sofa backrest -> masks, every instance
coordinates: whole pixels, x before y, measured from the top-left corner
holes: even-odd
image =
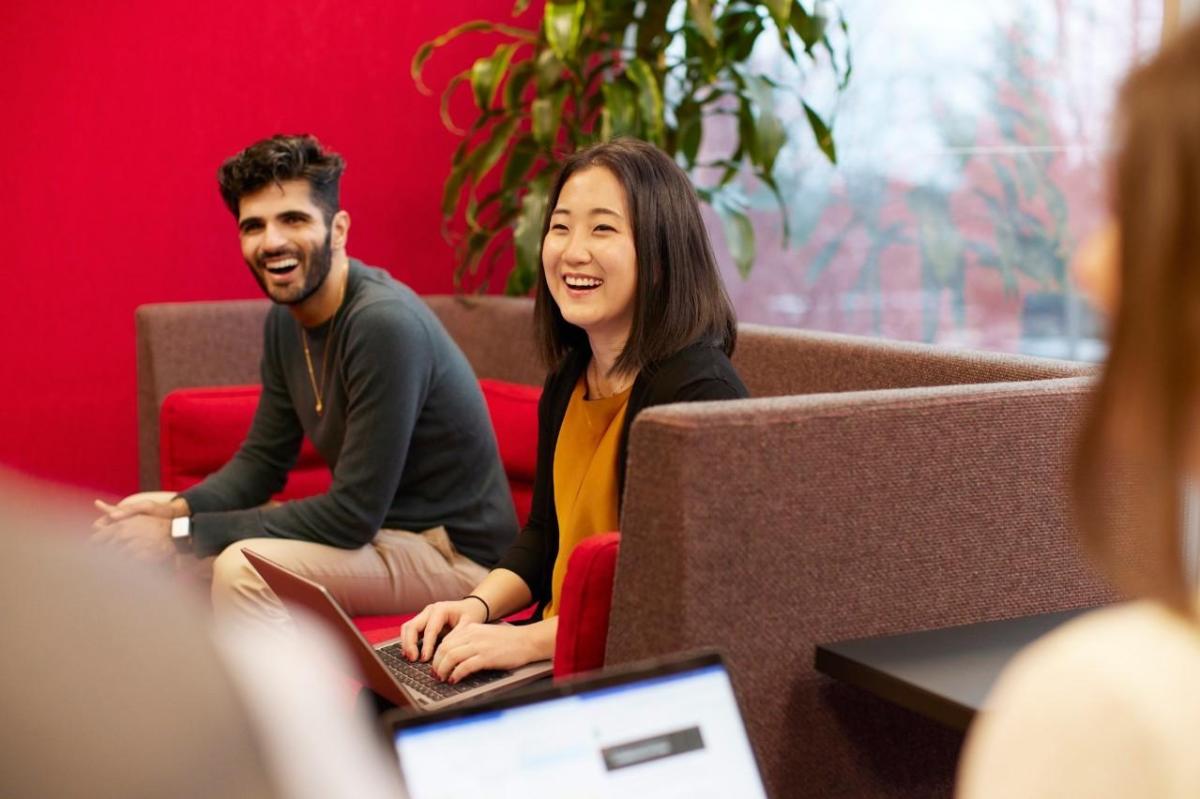
[[[159,413],[166,395],[179,388],[235,386],[260,383],[259,366],[262,349],[262,328],[269,300],[245,300],[148,304],[136,310],[139,450],[139,482],[143,491],[160,487],[159,442]],[[442,296],[423,297],[467,356],[478,377],[541,387],[545,373],[535,352],[532,323],[532,301],[524,298]]]
[[[815,644],[1093,605],[1112,599],[1114,594],[1094,575],[1075,546],[1065,483],[1073,437],[1091,385],[1087,378],[768,398],[659,407],[643,412],[632,428],[606,664],[617,664],[695,647],[715,646],[727,653],[750,730],[772,796],[949,796],[961,734],[814,672]]]
[[[1091,365],[1003,353],[961,349],[918,343],[741,323],[733,362],[753,397],[812,394],[1059,378],[1091,374]]]

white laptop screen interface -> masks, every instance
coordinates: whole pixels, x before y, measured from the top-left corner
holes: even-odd
[[[766,797],[728,676],[719,664],[698,669],[541,701],[537,703],[396,731],[394,741],[411,799],[451,799],[455,797],[596,797]]]

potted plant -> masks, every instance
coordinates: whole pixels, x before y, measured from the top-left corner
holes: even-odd
[[[774,37],[785,59],[797,68],[829,70],[840,92],[852,75],[848,50],[834,43],[831,33],[845,33],[846,22],[830,4],[816,0],[811,10],[798,0],[547,0],[536,30],[482,19],[460,25],[420,47],[412,60],[412,75],[421,91],[431,93],[422,80],[423,67],[437,49],[463,34],[489,33],[502,37],[494,50],[451,78],[442,91],[441,114],[446,127],[464,137],[454,155],[442,198],[443,231],[459,252],[454,283],[461,288],[469,275],[480,290],[486,289],[504,253],[516,255],[505,289],[510,294],[527,294],[539,272],[541,226],[550,185],[564,153],[621,134],[647,139],[675,157],[693,177],[699,196],[719,213],[732,256],[744,276],[754,262],[755,232],[732,186],[739,175],[749,174],[771,190],[781,210],[787,242],[787,201],[775,182],[775,161],[791,135],[775,109],[777,91],[799,91],[754,68],[751,57],[761,37]],[[806,121],[826,158],[837,161],[830,122],[801,97]],[[730,130],[731,150],[721,158],[700,160],[704,132],[722,121]],[[464,129],[451,118],[451,103],[457,91],[470,87],[475,116]],[[527,14],[531,0],[515,0],[513,17]]]

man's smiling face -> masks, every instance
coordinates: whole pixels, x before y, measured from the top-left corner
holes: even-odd
[[[243,256],[253,275],[269,298],[278,304],[295,305],[309,298],[319,289],[329,273],[332,264],[331,229],[326,223],[323,211],[313,202],[307,180],[297,179],[267,185],[240,198],[238,228]]]

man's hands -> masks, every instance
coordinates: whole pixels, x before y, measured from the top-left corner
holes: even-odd
[[[115,506],[97,499],[93,505],[104,514],[92,526],[97,528],[127,519],[137,515],[145,515],[169,519],[188,515],[189,509],[186,501],[181,497],[175,497],[165,502],[151,498],[140,498],[135,495],[122,501]]]
[[[435,676],[454,684],[481,669],[513,669],[531,662],[552,657],[558,618],[523,626],[484,623],[485,611],[483,604],[472,598],[462,600],[438,602],[427,606],[415,617],[404,624],[401,630],[402,651],[409,660],[430,661]],[[438,643],[437,638],[447,627],[451,631]],[[418,637],[423,638],[418,650]]]
[[[170,536],[171,518],[188,515],[189,509],[185,500],[177,497],[167,501],[133,497],[114,506],[97,499],[94,506],[104,514],[94,522],[91,540],[96,543],[112,546],[140,560],[157,563],[169,560],[176,551]]]

